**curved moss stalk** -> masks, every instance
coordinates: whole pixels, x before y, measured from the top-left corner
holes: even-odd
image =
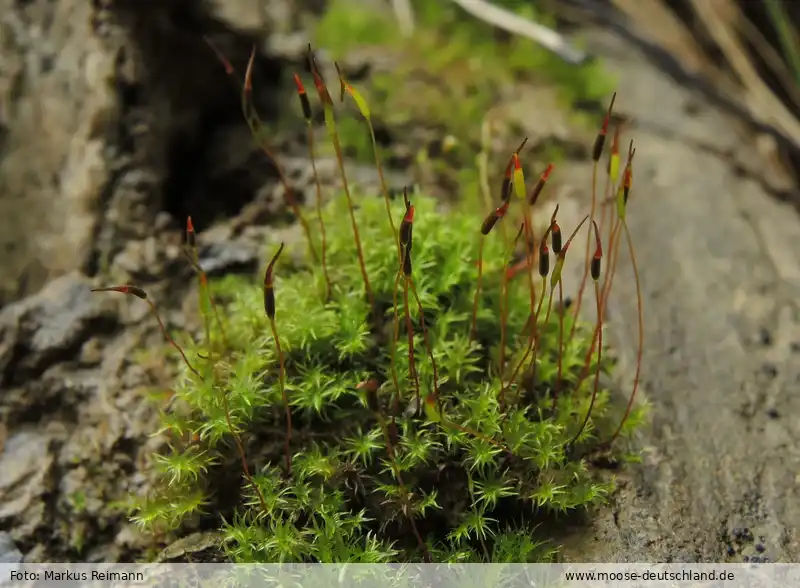
[[[354,210],[353,202],[344,165],[344,158],[340,142],[333,106],[333,102],[318,67],[310,45],[308,45],[308,60],[316,89],[323,107],[326,127],[335,151],[343,187],[347,201],[353,235],[366,294],[372,309],[376,308],[374,295],[369,280],[364,259],[363,249]]]
[[[199,256],[196,243],[196,235],[191,216],[187,218],[187,240],[184,252],[198,279],[198,294],[200,301],[200,309],[203,316],[207,343],[209,347],[209,358],[211,353],[211,339],[209,311],[213,314],[219,330],[224,349],[230,350],[225,329],[215,300],[212,294],[206,273],[199,264]]]
[[[385,178],[382,165],[375,132],[371,117],[371,113],[368,104],[361,94],[345,80],[338,63],[334,62],[335,67],[339,78],[341,90],[340,95],[340,102],[344,101],[344,95],[347,94],[352,98],[362,116],[367,124],[369,132],[377,171],[386,208],[388,218],[393,235],[398,247],[398,261],[402,260],[402,249],[399,242],[397,230],[392,217],[389,190]]]
[[[269,263],[265,271],[263,286],[264,294],[264,303],[265,313],[268,318],[279,363],[279,381],[280,391],[285,410],[286,422],[286,432],[284,448],[287,475],[291,475],[292,471],[291,445],[292,431],[292,424],[291,409],[285,386],[285,361],[275,320],[276,310],[273,275],[275,265],[284,248],[284,243],[281,243],[277,251]]]
[[[266,131],[252,100],[252,72],[255,59],[255,46],[253,46],[247,65],[241,93],[241,105],[242,111],[252,135],[257,144],[270,161],[278,174],[280,182],[284,191],[284,199],[301,225],[305,235],[311,255],[315,262],[319,262],[319,258],[311,236],[310,227],[295,197],[294,192],[289,183],[284,171],[277,158],[273,153],[266,139]],[[229,60],[211,43],[209,39],[204,37],[205,41],[215,54],[230,77],[236,72]]]
[[[592,150],[593,169],[592,173],[591,204],[589,219],[594,222],[597,204],[597,181],[599,164],[606,141],[610,121],[616,97],[616,91],[612,96],[600,129],[595,139]],[[590,269],[591,257],[590,259],[591,233],[588,233],[586,243],[584,271],[579,287],[575,305],[574,314],[577,317],[581,307],[583,294]],[[569,336],[570,341],[574,333],[574,329]]]
[[[588,353],[583,372],[588,373],[591,355],[597,341],[596,368],[593,389],[590,403],[583,421],[575,436],[568,445],[573,445],[579,440],[589,421],[597,396],[599,385],[599,377],[601,369],[602,349],[603,343],[602,336],[603,314],[599,284],[602,260],[602,245],[599,230],[596,222],[592,221],[596,241],[595,250],[591,260],[590,274],[592,278],[595,295],[597,319],[596,326]],[[582,374],[574,390],[579,391],[585,375]]]
[[[506,199],[503,204],[488,215],[484,220],[481,226],[480,233],[481,233],[479,245],[478,260],[478,273],[473,303],[472,316],[470,332],[470,340],[474,340],[477,333],[477,318],[480,295],[482,290],[483,268],[483,256],[485,241],[488,235],[499,221],[506,215],[510,204],[510,199]]]
[[[553,294],[556,286],[560,286],[561,282],[563,268],[569,248],[573,240],[585,222],[590,218],[587,214],[575,229],[558,253],[556,257],[556,261],[553,272],[550,278],[550,300],[552,300]],[[559,366],[561,366],[563,351],[563,314],[560,316],[559,333],[559,349],[558,356]],[[556,387],[553,396],[553,410],[556,410],[559,391],[560,373],[561,367],[559,367],[559,378],[556,383]],[[548,321],[549,317],[549,312],[545,319],[545,323]],[[560,312],[563,313],[563,302]],[[549,301],[548,306],[548,311],[551,306]]]
[[[316,165],[313,126],[313,117],[310,102],[307,93],[300,77],[295,73],[294,78],[299,99],[301,103],[301,107],[306,123],[308,148],[316,192],[316,211],[320,230],[321,250],[321,262],[323,274],[326,285],[326,294],[325,299],[329,300],[332,293],[332,285],[328,270],[327,259],[327,237],[325,225],[322,212],[322,191]]]

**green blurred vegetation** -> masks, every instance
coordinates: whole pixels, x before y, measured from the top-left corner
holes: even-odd
[[[553,86],[570,121],[580,125],[589,120],[574,107],[579,103],[605,102],[614,88],[614,81],[595,60],[578,67],[570,65],[528,39],[505,34],[465,13],[452,3],[414,1],[416,29],[412,38],[404,38],[390,12],[376,12],[353,0],[333,0],[317,26],[313,37],[315,46],[326,51],[333,59],[342,60],[358,51],[384,52],[393,62],[389,71],[376,71],[366,82],[354,81],[370,103],[374,118],[395,137],[405,137],[405,130],[425,128],[446,145],[446,161],[429,158],[428,145],[417,145],[417,161],[436,167],[457,170],[455,179],[460,187],[472,192],[477,190],[477,171],[473,161],[481,146],[481,125],[488,113],[501,110],[514,96],[516,88],[524,84]],[[351,157],[364,162],[372,161],[372,149],[369,136],[359,118],[343,117],[340,129],[343,144]],[[521,15],[552,27],[552,19],[538,12],[530,2],[507,0],[499,3]],[[502,135],[514,135],[511,143],[519,140],[521,132],[506,121],[493,130]],[[557,161],[562,157],[557,148],[540,147],[540,156]]]

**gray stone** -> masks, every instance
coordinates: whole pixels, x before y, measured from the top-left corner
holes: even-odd
[[[8,533],[0,531],[0,564],[17,564],[22,562],[23,557],[21,552],[16,547],[15,543]]]

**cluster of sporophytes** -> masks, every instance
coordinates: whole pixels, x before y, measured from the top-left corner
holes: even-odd
[[[545,561],[554,549],[534,529],[548,515],[581,509],[604,501],[613,483],[599,480],[590,467],[593,455],[615,453],[615,440],[630,433],[641,420],[642,412],[632,409],[638,383],[638,366],[626,410],[615,410],[599,378],[610,362],[604,355],[603,320],[622,240],[633,257],[625,213],[631,188],[633,148],[622,166],[616,131],[607,167],[605,194],[597,195],[598,169],[603,158],[613,98],[593,148],[595,168],[591,211],[569,235],[562,234],[556,207],[548,227],[538,235],[530,216],[554,168],[550,164],[528,190],[521,160],[524,143],[510,156],[494,206],[485,218],[457,208],[447,211],[418,191],[393,197],[385,184],[368,104],[339,72],[340,101],[352,100],[372,140],[383,198],[358,195],[348,183],[338,139],[335,105],[309,46],[309,67],[339,164],[344,192],[324,203],[318,181],[315,218],[306,219],[282,173],[287,198],[306,232],[308,252],[302,267],[280,269],[284,243],[272,245],[261,289],[239,276],[210,284],[199,262],[194,228],[189,218],[185,253],[197,275],[205,335],[198,340],[170,335],[147,293],[132,284],[99,289],[133,295],[148,303],[182,367],[162,423],[171,440],[170,453],[154,456],[162,480],[157,492],[137,500],[132,518],[146,529],[176,530],[190,517],[203,517],[222,526],[225,551],[236,562],[380,562],[384,561],[509,562]],[[588,228],[581,294],[569,308],[563,299],[562,270],[568,252],[584,247],[575,240],[580,228]],[[269,153],[252,100],[252,56],[243,80],[242,109],[260,145]],[[312,105],[300,76],[294,78],[307,123],[311,166],[315,166]],[[589,281],[598,315],[594,324],[576,320]],[[231,76],[235,69],[221,56]]]

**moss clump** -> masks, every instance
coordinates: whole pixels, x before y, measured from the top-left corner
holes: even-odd
[[[510,279],[508,269],[523,231],[513,240],[506,224],[520,211],[527,220],[551,167],[528,196],[517,152],[506,172],[501,206],[485,219],[460,207],[446,210],[434,199],[417,192],[402,202],[345,192],[319,210],[328,242],[308,233],[323,264],[313,255],[294,267],[276,263],[284,244],[271,257],[260,288],[244,277],[229,277],[209,286],[198,263],[191,221],[187,228],[187,254],[197,273],[205,336],[198,341],[186,336],[177,341],[161,326],[183,368],[162,421],[172,440],[169,452],[154,457],[160,483],[153,494],[130,502],[133,519],[144,527],[166,532],[191,525],[222,527],[227,554],[236,562],[379,562],[384,561],[523,562],[548,560],[555,549],[535,528],[550,515],[586,509],[603,501],[614,486],[593,473],[586,456],[636,428],[642,413],[618,415],[595,376],[610,366],[599,340],[603,324],[581,324],[562,302],[560,274],[572,237],[564,239],[554,213],[546,235],[535,244],[529,219],[523,223],[528,260],[538,251],[541,286],[527,272]],[[630,188],[632,148],[619,188],[618,213],[607,249],[616,259]],[[332,139],[338,136],[332,103],[311,54],[310,60]],[[598,309],[606,298],[600,295],[601,232],[589,214],[598,241],[591,266]],[[155,307],[142,289],[129,285],[100,289],[131,294]],[[341,82],[369,122],[369,109],[342,77]],[[619,169],[616,137],[609,172],[615,185]],[[599,162],[603,142],[593,149]],[[299,97],[308,99],[298,79]]]
[[[211,341],[185,345],[187,357],[211,357],[210,361],[195,360],[200,379],[187,370],[175,385],[174,403],[164,415],[165,428],[195,442],[184,445],[174,442],[171,453],[155,457],[164,482],[158,494],[137,505],[135,520],[148,527],[177,528],[187,516],[235,505],[236,514],[224,524],[230,556],[236,561],[379,561],[412,560],[423,557],[409,528],[410,513],[433,558],[440,561],[538,561],[551,555],[545,537],[537,537],[533,525],[545,514],[582,509],[601,502],[613,487],[594,479],[586,462],[567,449],[589,407],[592,378],[575,391],[594,326],[579,325],[572,343],[561,353],[564,389],[553,412],[552,395],[557,375],[559,323],[556,312],[542,325],[536,382],[509,387],[507,413],[499,404],[500,275],[506,251],[499,233],[485,239],[484,286],[478,318],[477,340],[470,341],[471,312],[477,273],[479,217],[457,210],[442,212],[431,198],[415,195],[415,281],[436,363],[445,423],[413,415],[415,391],[408,369],[408,344],[398,343],[396,362],[404,411],[398,419],[392,464],[378,417],[368,409],[367,389],[376,381],[383,415],[392,411],[391,334],[397,253],[381,199],[360,198],[356,216],[365,248],[365,261],[382,318],[377,329],[371,325],[343,198],[337,198],[324,209],[329,238],[328,262],[334,287],[332,300],[324,301],[325,282],[317,267],[279,268],[276,278],[277,326],[286,360],[286,387],[293,415],[292,476],[286,478],[283,466],[284,422],[276,350],[264,309],[262,289],[243,277],[229,277],[215,285],[215,293],[225,304],[223,328],[227,345],[223,350],[219,329]],[[248,457],[261,463],[252,476],[266,501],[266,513],[251,486],[243,480],[237,499],[220,495],[220,476],[235,477],[236,456],[229,425],[248,438]],[[516,354],[509,351],[508,366],[520,360],[528,336],[519,336],[529,315],[528,283],[524,276],[509,283],[507,323]],[[409,308],[416,333],[414,343],[421,396],[432,393],[433,365],[426,355],[417,305]],[[608,420],[607,391],[600,392],[580,444],[610,433],[618,420]],[[563,315],[565,332],[571,328],[572,316]],[[392,465],[400,471],[403,482],[400,486]]]

